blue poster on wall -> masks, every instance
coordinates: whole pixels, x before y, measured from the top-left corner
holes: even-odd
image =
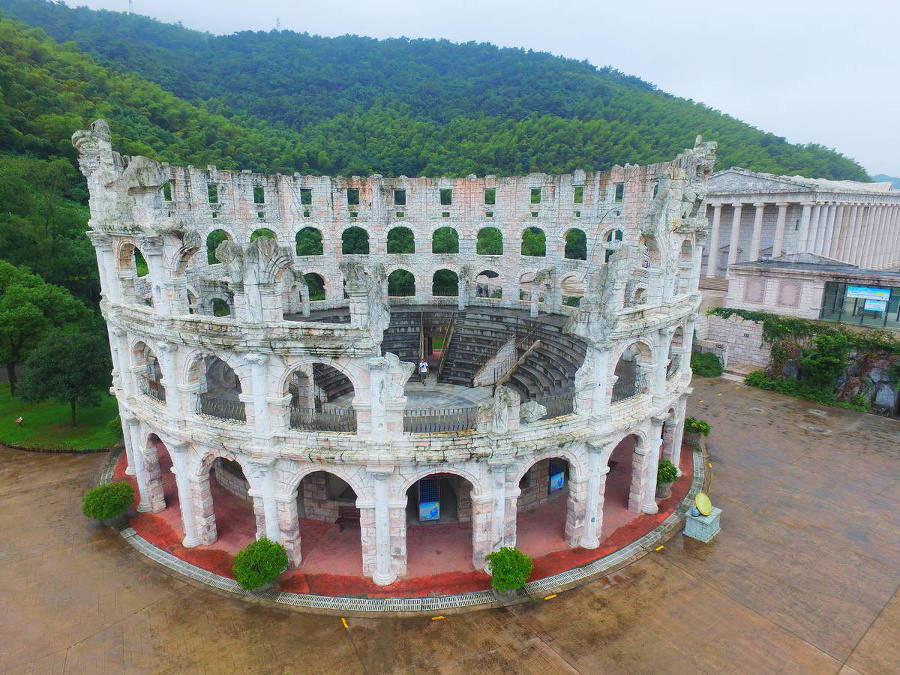
[[[440,509],[439,502],[420,502],[419,507],[419,519],[421,522],[432,521],[440,521]]]
[[[549,488],[550,492],[562,489],[565,483],[565,472],[563,471],[558,473],[557,473],[550,476],[550,484]]]

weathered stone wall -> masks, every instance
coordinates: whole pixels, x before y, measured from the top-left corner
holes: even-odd
[[[733,315],[727,319],[713,315],[705,315],[698,316],[696,327],[698,339],[711,344],[703,351],[716,351],[714,345],[724,345],[727,356],[723,359],[725,368],[739,372],[748,372],[752,370],[765,369],[770,362],[771,346],[762,340],[762,324],[745,320],[740,317]]]

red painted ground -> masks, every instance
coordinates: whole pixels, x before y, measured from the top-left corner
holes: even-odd
[[[409,525],[407,531],[408,577],[384,589],[363,576],[359,525],[346,525],[342,532],[339,525],[310,519],[301,519],[303,562],[299,569],[284,573],[279,580],[280,589],[290,592],[332,595],[382,597],[417,597],[468,592],[490,588],[490,576],[471,569],[471,524]],[[568,548],[563,541],[567,500],[563,495],[530,511],[520,513],[517,525],[517,546],[533,557],[535,566],[531,579],[538,579],[586,564],[612,553],[653,530],[671,514],[689,490],[692,477],[692,451],[685,447],[681,456],[682,477],[673,485],[671,498],[659,501],[659,514],[635,516],[626,509],[631,467],[631,453],[629,449],[614,452],[610,462],[616,462],[608,473],[601,546],[596,549]],[[187,549],[180,545],[183,535],[175,481],[168,452],[160,445],[160,457],[167,508],[158,514],[138,513],[129,519],[131,526],[146,540],[181,559],[222,576],[234,578],[231,568],[235,554],[255,538],[255,521],[251,504],[220,488],[210,477],[219,538],[212,546]],[[123,452],[116,468],[115,478],[136,484],[134,478],[125,476],[126,459]]]

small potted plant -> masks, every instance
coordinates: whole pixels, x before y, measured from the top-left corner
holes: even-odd
[[[256,593],[262,593],[273,588],[276,578],[287,569],[288,559],[285,547],[281,544],[264,538],[253,542],[239,552],[235,557],[232,570],[238,583],[247,590]]]
[[[700,448],[701,437],[707,437],[710,432],[710,426],[707,422],[691,417],[685,419],[683,432],[684,443],[693,448]]]
[[[524,586],[533,568],[532,559],[526,554],[513,547],[501,547],[500,549],[487,555],[486,558],[492,578],[492,591],[495,597],[500,600],[510,600],[516,596],[516,590]]]
[[[677,467],[668,459],[662,459],[658,464],[657,480],[656,497],[661,499],[668,498],[671,493],[671,486],[678,476]]]
[[[99,520],[105,525],[116,525],[124,522],[124,515],[134,501],[134,489],[129,483],[122,481],[99,486],[89,491],[82,500],[82,511],[85,516]]]

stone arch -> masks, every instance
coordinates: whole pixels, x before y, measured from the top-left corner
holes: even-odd
[[[397,268],[388,275],[388,297],[414,297],[416,292],[415,275],[407,270],[402,268]]]
[[[693,268],[693,245],[690,239],[684,239],[681,244],[679,251],[678,270],[677,269],[678,279],[676,290],[678,294],[685,294],[690,292],[691,275]]]
[[[613,254],[624,244],[624,233],[621,228],[614,226],[602,231],[601,238],[605,250],[604,261],[608,263]]]
[[[661,265],[661,253],[657,239],[651,235],[645,235],[640,238],[640,243],[645,251],[645,265],[652,269],[659,269]]]
[[[277,242],[277,236],[275,232],[269,228],[258,228],[251,233],[250,238],[250,242],[254,241],[260,237],[265,237],[273,240]]]
[[[432,254],[459,254],[459,234],[455,228],[445,225],[436,228],[432,233],[431,239],[432,245]]]
[[[641,511],[648,486],[646,474],[650,458],[648,454],[651,444],[646,432],[640,429],[628,429],[615,437],[613,442],[609,444],[612,449],[605,462],[610,466],[610,471],[607,475],[604,493],[604,522],[608,522],[607,512],[613,509],[625,507],[633,514]]]
[[[130,365],[144,367],[144,373],[135,373],[136,385],[139,392],[162,402],[166,402],[166,391],[163,382],[163,376],[156,352],[155,344],[150,340],[139,339],[132,339],[130,353]]]
[[[327,296],[327,283],[325,277],[317,271],[308,271],[303,274],[303,278],[306,283],[308,289],[310,301],[325,300]]]
[[[536,283],[537,303],[543,303],[548,301],[546,284],[540,282],[535,280],[539,273],[536,271],[524,271],[519,276],[519,300],[527,302],[530,301],[532,290]]]
[[[638,285],[634,285],[633,289],[628,298],[626,298],[626,306],[637,306],[646,304],[648,300],[648,290],[644,286]]]
[[[205,242],[207,253],[207,262],[211,265],[221,263],[215,256],[215,249],[224,241],[234,241],[234,235],[229,231],[222,227],[217,227],[210,230],[205,236],[203,240]]]
[[[221,460],[238,465],[249,490],[257,491],[262,487],[254,484],[253,474],[245,464],[242,455],[217,447],[208,447],[198,456],[197,461],[191,463],[191,483],[197,485],[202,499],[194,501],[194,516],[201,542],[209,545],[221,537],[242,537],[249,543],[264,535],[260,530],[261,523],[256,513],[255,505],[232,490],[218,485],[218,480],[214,479],[216,463]],[[217,498],[221,504],[221,499],[228,499],[236,504],[246,500],[247,504],[238,518],[234,518],[235,508],[229,508],[232,517],[227,519],[218,519],[215,510]],[[247,530],[252,532],[248,537]]]
[[[503,287],[501,281],[501,277],[499,273],[490,269],[484,269],[475,276],[476,297],[495,299],[502,299],[503,295]]]
[[[453,270],[445,268],[441,268],[432,274],[432,284],[431,293],[433,297],[450,296],[454,297],[459,295],[459,276],[457,272]]]
[[[684,326],[679,324],[675,329],[669,344],[666,377],[668,379],[674,376],[680,371],[682,366],[681,361],[683,353],[684,343]]]
[[[368,255],[370,252],[370,236],[367,230],[358,225],[354,225],[344,229],[341,238],[342,242],[341,255]]]
[[[587,260],[587,240],[586,233],[581,228],[571,228],[564,234],[564,258],[576,260]]]
[[[413,254],[416,252],[415,248],[415,234],[411,228],[404,226],[391,227],[387,234],[386,249],[388,254]]]
[[[307,226],[297,231],[295,235],[295,251],[297,256],[314,256],[323,255],[324,251],[323,244],[323,234],[321,230],[310,226]]]
[[[243,366],[236,362],[236,358],[229,354],[220,355],[204,350],[194,350],[185,358],[182,374],[182,382],[196,387],[195,391],[197,399],[196,410],[213,416],[240,422],[246,422],[244,404],[240,400],[241,393],[251,391],[249,385],[250,379],[249,366]],[[223,367],[219,373],[219,367],[216,362],[220,362],[227,367],[227,372]],[[213,390],[210,392],[210,375],[213,376]],[[211,366],[217,369],[214,373],[209,371]],[[215,413],[221,408],[221,413]]]
[[[411,476],[406,477],[395,490],[396,494],[400,496],[404,495],[412,486],[422,478],[426,478],[436,473],[446,473],[456,475],[465,479],[472,484],[475,495],[481,495],[485,492],[480,479],[473,473],[467,469],[454,466],[448,467],[443,471],[436,471],[433,467],[417,471]]]
[[[559,537],[559,541],[570,547],[579,545],[581,536],[579,521],[584,519],[583,477],[586,473],[586,467],[580,466],[583,459],[565,447],[558,447],[535,455],[516,473],[514,485],[519,491],[516,501],[516,546],[530,555],[542,555],[548,534],[547,518],[554,523],[551,527]],[[565,494],[566,508],[564,515],[557,513],[559,507],[553,504]],[[537,513],[541,513],[539,534],[533,527],[528,527],[529,520],[533,521]]]
[[[521,246],[520,253],[523,256],[538,257],[546,257],[546,235],[543,229],[535,226],[530,226],[523,229],[520,236]]]
[[[360,483],[359,476],[355,472],[347,471],[343,466],[333,464],[323,466],[309,465],[292,474],[290,479],[287,484],[287,493],[293,499],[298,498],[299,487],[304,478],[318,472],[330,473],[338,477],[350,486],[358,497],[362,495],[364,496],[368,494],[368,487]]]
[[[361,373],[354,369],[348,367],[339,361],[322,356],[300,358],[286,364],[283,374],[277,382],[276,389],[283,396],[288,395],[290,382],[293,373],[299,369],[311,374],[314,379],[314,367],[318,364],[330,367],[335,370],[348,380],[352,386],[354,395],[363,389],[360,378]]]
[[[651,385],[650,378],[654,361],[654,349],[640,338],[630,342],[617,353],[615,361],[615,369],[614,373],[617,378],[612,389],[610,403],[614,404],[645,393],[649,393]]]
[[[561,293],[563,306],[578,307],[585,292],[585,279],[583,273],[573,272],[568,272],[561,277],[559,281],[559,286]]]
[[[503,255],[503,234],[502,230],[496,227],[489,226],[480,229],[477,234],[476,243],[476,254],[481,255]]]

